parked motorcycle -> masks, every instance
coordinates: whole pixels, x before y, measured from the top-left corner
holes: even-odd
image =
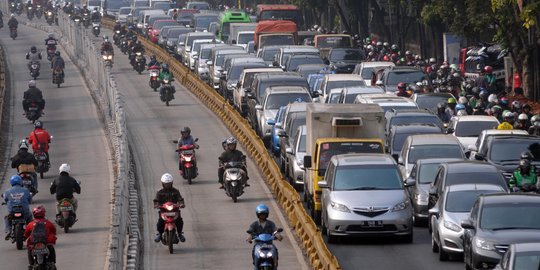
[[[47,11],[45,14],[45,18],[47,23],[50,25],[52,25],[54,23],[55,19],[54,13],[51,11]]]
[[[76,220],[75,211],[73,203],[70,199],[63,199],[56,203],[58,204],[57,205],[58,213],[56,217],[56,222],[59,226],[63,228],[65,233],[68,233],[71,226],[72,227],[73,226]]]
[[[14,40],[16,39],[17,35],[17,28],[10,28],[10,37]]]
[[[100,23],[98,22],[92,22],[92,32],[95,37],[98,37],[100,34]]]
[[[30,75],[35,81],[40,74],[40,67],[39,63],[35,62],[31,62],[33,63],[30,63]]]
[[[34,10],[32,6],[29,6],[27,9],[27,16],[28,20],[32,20],[34,17]]]
[[[108,67],[112,68],[113,64],[113,54],[112,54],[109,52],[105,52],[102,54],[102,58],[104,62],[106,67]]]
[[[198,175],[196,164],[196,160],[195,149],[198,149],[198,146],[192,145],[183,145],[175,151],[179,153],[179,168],[181,168],[181,173],[184,179],[188,180],[188,184],[191,184],[193,179]],[[193,141],[197,142],[198,138]]]
[[[244,193],[244,189],[246,181],[246,173],[244,170],[245,166],[245,160],[241,161],[236,161],[226,162],[221,165],[225,169],[223,177],[224,181],[224,188],[227,196],[231,197],[234,203],[236,203],[239,197]]]
[[[36,7],[35,14],[36,18],[41,19],[41,18],[43,15],[43,7],[41,5],[37,5]]]
[[[160,206],[159,205],[160,214],[160,218],[164,221],[165,225],[163,234],[161,238],[162,244],[168,246],[169,252],[171,255],[173,252],[173,245],[179,243],[179,239],[178,237],[177,230],[175,222],[177,219],[181,217],[180,213],[180,208],[184,208],[184,205],[178,205],[171,202],[167,202]]]
[[[11,213],[9,213],[7,217],[10,222],[11,226],[10,238],[11,242],[16,244],[17,250],[22,250],[24,242],[24,232],[26,224],[26,221],[24,217],[24,210],[22,205],[13,205]],[[7,203],[2,202],[2,205],[5,205]]]
[[[148,68],[150,76],[149,86],[154,90],[152,91],[158,91],[156,90],[160,87],[160,83],[158,79],[160,70],[160,67],[158,66],[151,66]]]
[[[146,63],[146,59],[142,53],[143,52],[136,52],[135,55],[135,64],[134,69],[140,74],[144,71]]]
[[[28,111],[27,111],[24,113],[27,119],[33,123],[37,120],[42,116],[42,112],[39,108],[39,106],[36,102],[32,102],[28,107]]]
[[[161,101],[166,103],[166,106],[169,106],[169,102],[174,99],[175,88],[173,87],[171,83],[175,79],[171,77],[166,77],[162,79],[160,93],[161,93],[160,97]]]
[[[42,242],[37,242],[36,244],[35,242],[32,250],[32,254],[34,262],[33,266],[32,264],[32,269],[41,270],[56,270],[56,266],[55,266],[54,262],[49,262],[48,259],[49,254],[49,250],[46,243]]]
[[[278,228],[277,231],[272,234],[261,234],[254,238],[255,246],[253,252],[254,263],[257,269],[262,270],[273,270],[277,268],[278,264],[278,251],[276,247],[272,241],[277,239],[276,235],[284,230],[282,228]]]

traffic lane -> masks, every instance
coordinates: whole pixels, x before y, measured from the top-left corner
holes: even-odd
[[[45,127],[54,137],[50,147],[51,170],[45,174],[45,179],[39,179],[39,192],[34,198],[33,206],[43,204],[47,210],[47,217],[54,221],[55,197],[49,193],[50,182],[57,176],[60,163],[70,163],[74,177],[82,182],[82,194],[75,195],[79,202],[78,221],[67,235],[58,226],[57,255],[57,267],[66,268],[76,265],[81,269],[104,269],[107,249],[110,214],[109,202],[111,197],[110,187],[112,176],[110,153],[103,129],[92,99],[77,68],[70,62],[65,53],[61,51],[66,62],[65,83],[59,88],[52,84],[52,75],[49,68],[43,41],[47,34],[41,31],[19,25],[19,37],[14,41],[2,35],[1,41],[5,48],[12,85],[11,119],[12,129],[10,157],[16,153],[19,140],[29,135],[33,128],[33,124],[24,117],[21,102],[30,78],[26,64],[25,54],[34,43],[42,53],[45,59],[41,61],[41,73],[37,80],[37,85],[42,91],[46,102],[45,115],[41,118]],[[0,240],[0,260],[4,269],[20,269],[27,264],[26,250],[19,251],[9,242]],[[15,169],[8,169],[6,177],[16,173]],[[2,191],[9,189],[9,183],[4,183]],[[3,206],[1,216],[4,216],[6,210]]]
[[[244,269],[251,266],[251,246],[245,243],[246,231],[250,223],[256,219],[254,209],[260,203],[269,203],[271,210],[270,218],[287,231],[285,241],[276,243],[280,254],[280,266],[284,269],[307,269],[304,258],[275,202],[252,161],[248,159],[248,168],[251,186],[247,188],[236,204],[218,188],[217,177],[217,157],[222,153],[221,142],[230,134],[224,125],[189,92],[176,83],[177,93],[169,108],[159,100],[158,93],[152,91],[148,85],[148,73],[136,74],[129,64],[126,56],[120,54],[116,47],[116,53],[113,72],[126,102],[127,120],[131,145],[137,168],[144,211],[144,235],[145,243],[144,269],[167,269],[172,264],[179,264],[188,269],[212,269],[224,267],[232,269]],[[175,255],[171,256],[165,247],[152,241],[156,233],[157,212],[151,208],[154,195],[161,187],[159,180],[163,172],[171,172],[175,178],[175,185],[182,193],[186,201],[186,208],[181,211],[185,224],[184,230],[187,241],[175,247]],[[178,161],[172,141],[178,139],[180,129],[185,126],[190,126],[193,137],[198,137],[201,147],[197,152],[199,175],[190,186],[178,174]]]

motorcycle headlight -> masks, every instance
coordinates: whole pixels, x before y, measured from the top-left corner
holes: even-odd
[[[192,158],[193,157],[184,157],[185,161],[187,162],[191,162]]]
[[[169,47],[173,46],[173,42],[171,41],[167,41],[166,45],[167,43],[167,46],[171,46]]]
[[[50,12],[46,13],[50,16],[53,14]]]
[[[137,57],[138,56],[141,56],[143,54],[140,52],[136,52]]]
[[[166,208],[166,210],[171,211],[175,208],[174,207],[173,205],[168,205],[164,208]]]
[[[337,203],[335,202],[331,202],[331,204],[330,204],[333,209],[341,212],[347,212],[349,213],[350,211],[348,207],[342,204]]]
[[[259,251],[258,254],[260,258],[266,258],[267,253],[266,253],[263,251]]]
[[[446,219],[443,224],[445,228],[446,228],[455,232],[459,232],[463,229],[461,227],[454,223],[450,221],[446,221]]]
[[[475,243],[476,247],[481,249],[488,250],[495,250],[493,243],[491,243],[485,240],[477,238],[475,241]]]
[[[422,193],[420,194],[416,194],[415,196],[415,200],[418,205],[428,205],[428,201],[429,197],[428,194]]]
[[[31,8],[33,7],[28,7],[29,10],[33,9]]]
[[[169,80],[165,79],[162,81],[166,84],[170,83],[169,82]]]
[[[228,84],[227,87],[229,90],[233,90],[235,88],[235,84]]]
[[[408,199],[404,201],[395,205],[392,209],[391,211],[399,211],[407,209],[410,205],[410,201]]]
[[[237,174],[229,174],[229,178],[234,181],[239,180],[239,175]]]

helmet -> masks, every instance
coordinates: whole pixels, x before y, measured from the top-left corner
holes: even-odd
[[[405,83],[401,82],[397,85],[398,90],[405,90],[406,86]]]
[[[391,49],[395,51],[396,50],[398,50],[398,46],[395,44],[394,43],[391,47]]]
[[[55,36],[51,33],[49,33],[48,36],[49,38],[53,38]]]
[[[36,87],[36,82],[34,80],[30,80],[28,83],[28,87],[32,87],[30,88],[35,87]]]
[[[450,104],[456,104],[456,99],[452,97],[450,98],[448,98],[447,103]]]
[[[162,65],[162,69],[168,69],[169,68],[168,65],[169,64],[163,63]]]
[[[26,139],[24,139],[20,141],[19,144],[19,149],[27,149],[29,148],[28,143]]]
[[[366,47],[368,51],[369,49],[370,51],[373,50],[373,46],[372,45],[369,45]]]
[[[385,47],[387,47],[391,45],[387,42],[384,42],[383,45]]]
[[[434,58],[430,58],[429,61],[430,64],[435,64],[436,63],[436,59]]]
[[[493,72],[493,68],[490,66],[485,66],[483,70],[484,70],[485,73],[490,74]]]
[[[30,50],[32,53],[36,53],[37,49],[36,46],[32,46]]]
[[[458,101],[460,104],[466,104],[468,101],[469,100],[465,97],[463,96],[459,98]]]
[[[528,118],[527,114],[523,113],[522,113],[518,116],[518,120],[528,120]]]
[[[523,105],[522,109],[531,109],[531,105],[530,105],[526,103],[526,104]]]
[[[531,161],[528,159],[521,159],[519,163],[520,168],[524,169],[529,170],[531,166]]]
[[[11,175],[10,182],[11,186],[22,186],[22,178],[18,175],[13,175],[12,177]]]
[[[56,51],[55,54],[56,56],[60,56],[60,51]]]
[[[16,17],[14,16],[16,15],[12,13],[10,16],[12,18]]]
[[[488,97],[488,102],[493,103],[497,102],[498,100],[496,94],[490,94]]]
[[[264,204],[259,204],[256,208],[256,214],[257,218],[260,214],[266,214],[267,218],[269,214],[269,208]]]
[[[59,173],[65,172],[66,173],[70,174],[71,173],[71,169],[69,164],[65,163],[63,164],[59,167]]]
[[[378,47],[383,46],[383,43],[379,41],[379,42],[376,43],[376,47],[377,45]]]
[[[441,102],[437,104],[437,109],[445,109],[446,107],[446,103],[442,102]]]
[[[43,124],[42,121],[37,121],[34,123],[34,127],[37,128],[43,128]]]
[[[460,103],[461,104],[457,104],[455,108],[457,110],[455,111],[465,110],[465,105]]]
[[[539,115],[535,115],[531,117],[531,123],[538,122],[540,122],[540,117]]]
[[[411,51],[407,51],[406,50],[405,55],[412,55]]]
[[[456,115],[459,116],[463,116],[468,115],[466,111],[467,110],[462,109],[460,110],[458,110]],[[458,106],[460,105],[459,103]]]
[[[455,64],[451,64],[450,67],[450,69],[454,71],[458,71],[459,69],[457,65]]]
[[[523,159],[532,160],[533,158],[532,154],[530,153],[532,152],[526,151],[525,151],[521,153],[520,158]]]
[[[232,144],[236,145],[237,143],[237,142],[236,138],[235,138],[231,136],[232,137],[227,138],[226,143],[227,145]]]
[[[502,97],[500,100],[501,104],[508,105],[509,101],[507,97]]]
[[[500,113],[502,112],[502,108],[500,106],[496,105],[491,108],[491,109],[494,114],[496,113]]]
[[[32,215],[33,213],[34,218],[44,218],[45,216],[46,211],[44,207],[45,206],[39,205],[32,210]]]
[[[514,116],[514,114],[513,113],[509,111],[505,111],[503,114],[503,117],[506,118],[513,118]]]
[[[173,183],[173,177],[170,173],[166,173],[162,175],[161,180],[162,183],[165,184]]]
[[[512,108],[519,109],[521,108],[521,105],[519,101],[515,100],[511,103]]]
[[[390,61],[390,59],[388,55],[386,55],[383,57],[383,61]]]
[[[186,133],[190,134],[191,130],[189,127],[183,127],[180,132],[182,133]]]
[[[107,40],[109,38],[107,37],[109,36],[105,35],[104,34],[103,39]]]

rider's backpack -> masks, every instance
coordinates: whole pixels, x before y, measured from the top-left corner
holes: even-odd
[[[43,221],[36,221],[36,222],[32,231],[31,236],[31,242],[34,243],[46,243],[47,238],[47,234],[46,223]]]

